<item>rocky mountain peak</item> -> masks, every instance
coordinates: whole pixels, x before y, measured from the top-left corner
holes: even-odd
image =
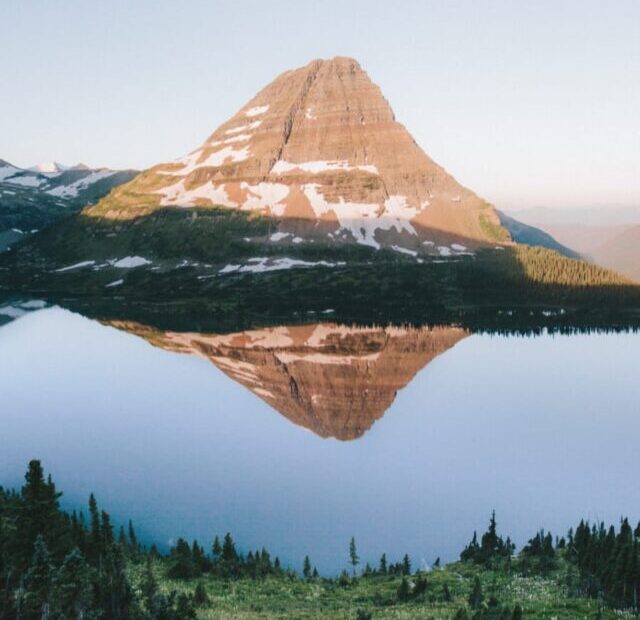
[[[385,246],[416,254],[464,252],[470,246],[509,240],[493,208],[450,176],[424,153],[404,127],[396,121],[392,109],[380,90],[353,58],[338,57],[328,60],[316,60],[279,76],[209,136],[199,148],[176,161],[155,166],[123,189],[122,201],[116,193],[106,205],[97,205],[91,214],[124,219],[139,216],[161,207],[219,206],[257,213],[279,220],[280,230],[330,242],[355,242],[377,248]]]

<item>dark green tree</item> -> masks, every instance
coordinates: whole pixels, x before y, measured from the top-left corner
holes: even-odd
[[[92,608],[93,602],[93,586],[92,582],[93,572],[79,549],[75,548],[65,558],[61,566],[55,574],[53,581],[52,605],[55,617],[64,618],[74,618],[81,619],[87,617]]]
[[[473,584],[469,597],[468,601],[470,606],[473,610],[478,610],[482,604],[484,598],[481,583],[479,578],[476,574]]]
[[[353,575],[356,576],[356,568],[360,561],[357,551],[355,539],[356,538],[352,537],[349,546],[349,550],[350,564],[352,565]]]

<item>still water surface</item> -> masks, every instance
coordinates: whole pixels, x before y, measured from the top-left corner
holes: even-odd
[[[496,510],[500,530],[521,544],[541,526],[561,534],[583,517],[616,522],[620,515],[640,518],[638,475],[640,468],[640,334],[518,337],[475,335],[459,330],[361,330],[339,327],[280,328],[226,337],[149,332],[136,325],[104,325],[58,307],[34,311],[0,327],[0,485],[19,486],[28,460],[39,457],[63,491],[65,507],[80,507],[92,491],[116,522],[131,517],[144,540],[167,548],[179,535],[209,545],[213,535],[231,531],[243,550],[265,546],[289,565],[299,569],[306,553],[324,574],[347,567],[349,538],[355,535],[362,561],[376,562],[383,551],[395,562],[407,551],[416,566],[454,559],[475,529],[484,529],[492,508]]]

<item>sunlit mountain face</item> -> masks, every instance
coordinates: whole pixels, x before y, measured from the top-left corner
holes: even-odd
[[[154,345],[170,351],[198,355],[207,359],[228,376],[247,388],[292,422],[308,429],[320,437],[346,441],[360,438],[383,415],[393,402],[398,391],[407,385],[421,369],[470,334],[465,329],[454,327],[415,328],[403,327],[358,327],[321,323],[297,326],[282,326],[222,335],[187,332],[160,331],[132,322],[112,321],[111,325],[144,338]]]

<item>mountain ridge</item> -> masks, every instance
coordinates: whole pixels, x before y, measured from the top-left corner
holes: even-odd
[[[330,60],[315,60],[302,67],[282,73],[213,132],[198,149],[175,161],[154,166],[86,212],[88,216],[123,220],[144,216],[162,207],[219,206],[260,214],[286,222],[295,220],[307,222],[299,237],[320,237],[326,244],[344,240],[377,248],[395,245],[422,254],[438,254],[437,245],[447,244],[447,253],[455,253],[450,242],[463,238],[478,246],[510,241],[493,207],[460,184],[424,153],[402,124],[398,123],[381,91],[353,59],[339,56]]]

